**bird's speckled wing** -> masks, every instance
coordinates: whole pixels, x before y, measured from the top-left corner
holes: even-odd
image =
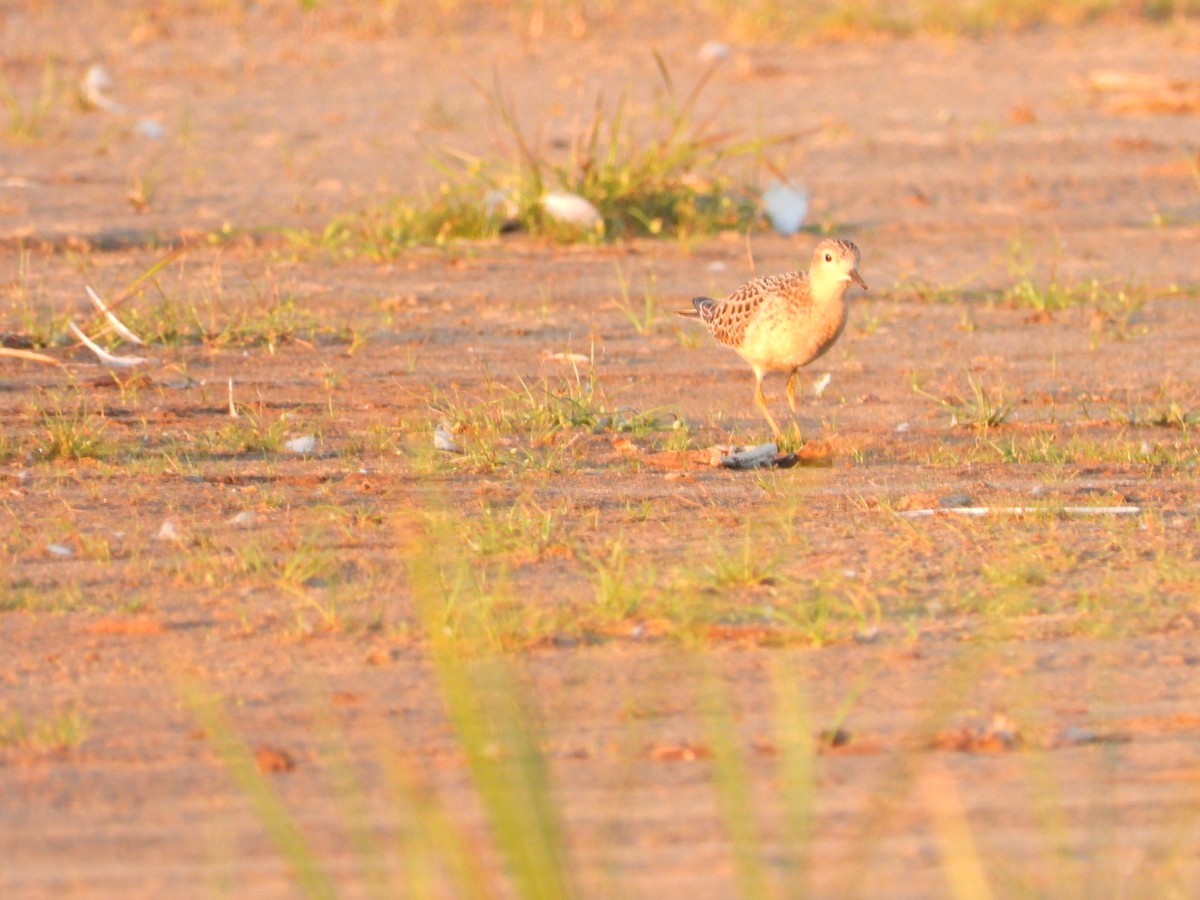
[[[765,301],[773,297],[792,305],[802,306],[806,302],[811,303],[807,272],[794,272],[760,277],[747,283],[723,299],[697,298],[693,300],[700,317],[717,340],[727,346],[738,347],[742,342],[748,325],[753,320]]]

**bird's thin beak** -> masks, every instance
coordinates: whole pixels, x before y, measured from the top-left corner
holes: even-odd
[[[869,290],[867,285],[855,268],[849,272],[850,281],[851,280],[858,285],[864,290]]]

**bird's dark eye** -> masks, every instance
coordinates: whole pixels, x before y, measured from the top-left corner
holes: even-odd
[[[824,257],[826,263],[832,262],[832,257],[831,253],[827,252]]]

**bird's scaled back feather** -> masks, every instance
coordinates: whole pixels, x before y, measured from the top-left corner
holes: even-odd
[[[717,300],[698,298],[694,301],[700,316],[716,339],[724,344],[735,347],[742,343],[747,328],[764,302],[775,296],[799,311],[811,305],[811,293],[809,289],[807,272],[795,272],[755,278],[723,299]]]

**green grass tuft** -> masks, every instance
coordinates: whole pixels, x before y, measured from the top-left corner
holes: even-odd
[[[655,236],[688,237],[753,226],[758,219],[757,192],[752,179],[738,180],[727,173],[734,161],[747,161],[753,173],[765,141],[739,138],[693,119],[694,105],[715,70],[710,68],[681,102],[674,96],[674,86],[661,58],[655,57],[666,88],[665,98],[647,122],[635,116],[625,95],[610,106],[599,96],[588,123],[576,134],[564,159],[553,157],[527,139],[513,103],[499,83],[485,92],[503,127],[508,159],[483,159],[451,151],[448,162],[438,162],[445,176],[433,191],[417,198],[394,198],[334,218],[323,230],[293,232],[294,241],[304,246],[325,248],[339,255],[391,259],[415,244],[442,244],[461,239],[489,239],[513,229],[564,242]],[[602,220],[594,226],[568,224],[548,213],[542,201],[553,190],[575,194],[593,205]]]

